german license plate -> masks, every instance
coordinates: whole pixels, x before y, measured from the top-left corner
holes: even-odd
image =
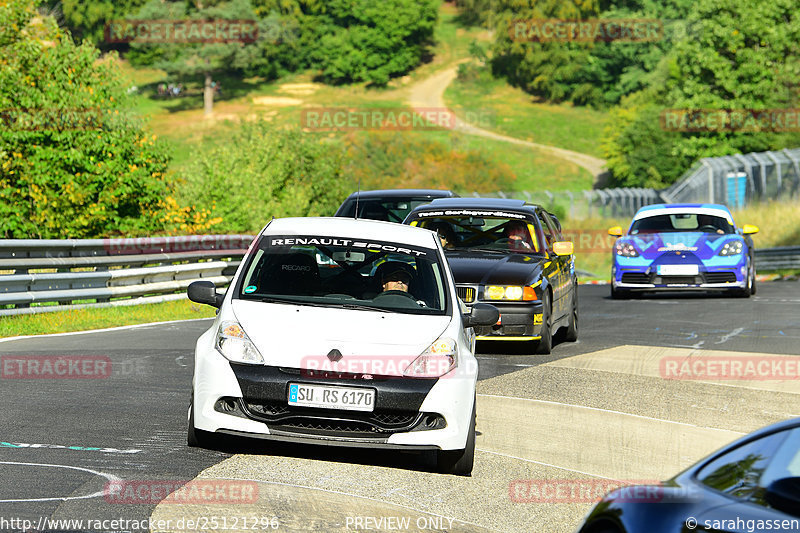
[[[375,403],[375,393],[373,389],[289,383],[288,405],[296,406],[361,411],[373,412]]]
[[[699,271],[698,265],[692,265],[694,264],[686,265],[677,264],[673,265],[660,265],[656,268],[659,275],[698,275]]]

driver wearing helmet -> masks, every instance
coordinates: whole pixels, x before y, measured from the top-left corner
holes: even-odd
[[[508,239],[510,249],[517,250],[532,250],[532,246],[530,240],[530,234],[525,223],[520,221],[513,221],[506,224],[504,231],[505,238]]]

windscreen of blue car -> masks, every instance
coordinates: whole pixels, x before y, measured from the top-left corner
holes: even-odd
[[[261,237],[256,248],[250,253],[241,280],[237,285],[234,298],[282,303],[350,308],[416,314],[431,314],[440,315],[449,313],[447,281],[438,251],[434,249],[372,239],[359,239],[309,235],[270,235]]]
[[[725,218],[707,214],[685,213],[676,213],[651,216],[634,220],[629,233],[633,235],[648,233],[677,232],[697,232],[723,234],[730,234],[735,233],[735,228]]]

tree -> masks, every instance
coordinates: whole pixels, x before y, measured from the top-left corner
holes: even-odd
[[[97,47],[105,49],[109,47],[104,38],[104,30],[107,24],[113,21],[123,19],[144,5],[147,0],[93,0],[89,2],[82,0],[51,0],[47,2],[51,11],[60,10],[63,15],[63,21],[76,42],[87,40]]]
[[[676,42],[651,73],[647,88],[624,99],[619,109],[614,111],[604,141],[604,148],[613,177],[611,184],[664,186],[671,184],[695,160],[705,157],[780,149],[800,143],[800,135],[795,131],[775,131],[771,128],[739,131],[735,128],[722,128],[705,131],[666,131],[660,125],[660,113],[668,109],[689,110],[760,110],[797,108],[800,90],[800,14],[794,0],[778,0],[769,4],[749,4],[731,0],[696,0],[686,21],[694,32]]]
[[[393,77],[406,73],[421,63],[429,46],[433,43],[433,35],[438,13],[436,0],[363,0],[356,2],[349,0],[330,0],[314,8],[311,13],[314,24],[308,27],[317,43],[310,55],[311,66],[320,70],[322,80],[332,83],[368,82],[380,86],[385,85]]]
[[[0,235],[4,238],[76,238],[151,232],[165,228],[165,204],[172,191],[164,177],[169,157],[164,147],[129,110],[130,104],[114,56],[100,60],[98,50],[87,42],[77,47],[51,18],[38,16],[36,0],[10,0],[0,4],[0,168]]]
[[[230,140],[209,153],[203,153],[187,171],[182,194],[186,199],[210,210],[213,217],[223,220],[216,231],[235,232],[258,232],[271,217],[331,215],[350,191],[342,170],[342,149],[337,142],[322,141],[316,136],[294,129],[279,128],[264,120],[243,123]]]
[[[215,73],[247,68],[247,59],[253,56],[245,53],[244,48],[253,44],[249,36],[245,35],[235,38],[233,32],[227,35],[227,42],[208,42],[201,34],[194,38],[188,28],[196,27],[203,21],[257,21],[249,0],[214,1],[210,0],[173,1],[151,0],[131,19],[141,21],[174,21],[176,29],[180,22],[184,23],[186,40],[177,36],[177,30],[170,36],[164,31],[164,39],[159,42],[147,42],[140,38],[132,39],[130,58],[133,64],[150,65],[180,76],[202,76],[204,80],[204,111],[207,116],[212,114],[214,95],[213,77]],[[254,28],[250,24],[244,25],[233,24],[243,30]],[[135,31],[130,27],[119,30],[124,33]]]

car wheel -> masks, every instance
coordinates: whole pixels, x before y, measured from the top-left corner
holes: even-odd
[[[194,424],[194,417],[193,394],[192,392],[192,400],[190,400],[187,437],[187,445],[190,447],[194,447],[209,448],[214,442],[214,436],[210,433],[196,428]]]
[[[630,298],[630,291],[622,289],[616,289],[613,283],[610,286],[610,295],[612,299],[626,299]]]
[[[750,293],[751,295],[755,295],[757,291],[756,284],[757,283],[755,266],[751,264],[752,276],[750,282]]]
[[[552,314],[550,296],[549,291],[544,291],[543,298],[543,306],[542,327],[540,333],[541,338],[538,342],[536,349],[536,354],[551,354],[553,340],[552,337]]]
[[[579,320],[578,310],[577,283],[573,291],[571,316],[570,317],[569,322],[564,339],[569,342],[575,342],[578,338],[578,318]]]
[[[733,291],[733,295],[737,297],[744,298],[748,298],[755,293],[755,278],[754,269],[748,260],[747,277],[746,284],[743,289],[737,289]]]
[[[476,423],[476,403],[474,399],[472,413],[469,425],[469,429],[465,448],[460,450],[441,450],[437,452],[437,470],[442,473],[464,476],[470,476],[473,469],[474,463]]]

